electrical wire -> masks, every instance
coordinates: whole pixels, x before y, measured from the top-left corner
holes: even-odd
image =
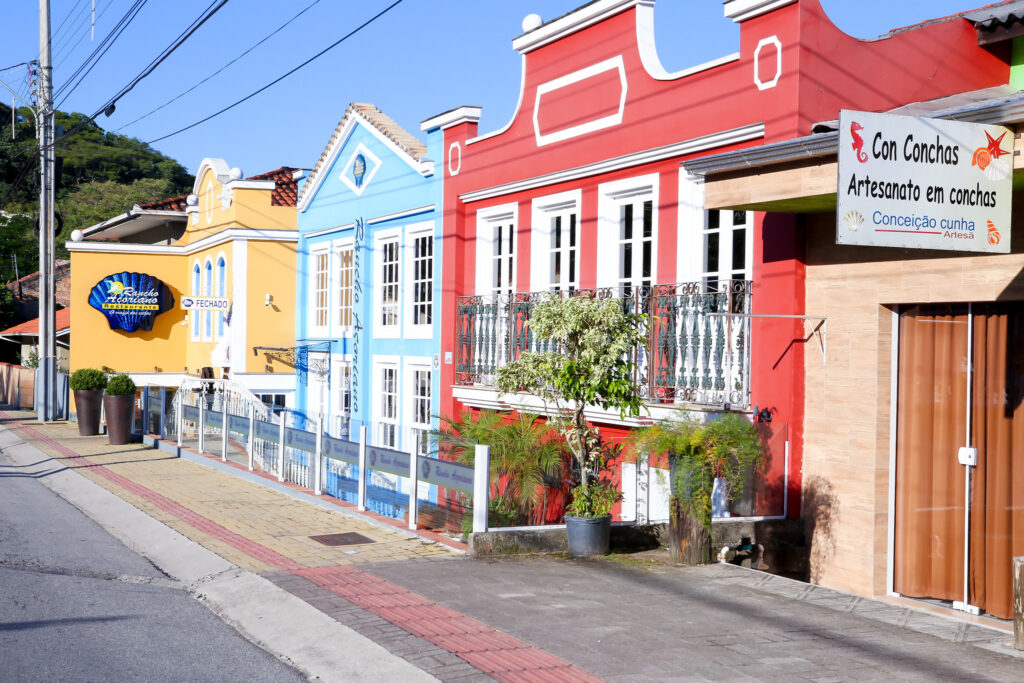
[[[54,44],[52,49],[54,68],[55,72],[64,64],[66,60],[82,42],[87,34],[84,31],[73,45],[70,42],[71,34],[60,44]],[[97,20],[102,19],[108,9],[111,7],[113,0],[109,0],[99,11],[96,17]]]
[[[88,7],[82,7],[75,19],[71,24],[67,24],[72,15],[85,0],[79,0],[67,14],[56,30],[51,33],[51,47],[55,52],[58,48],[58,44],[63,45],[74,35],[76,31],[72,29],[84,15]],[[68,31],[62,34],[65,24],[68,28]]]
[[[289,25],[310,9],[321,2],[321,0],[315,0],[273,31],[212,73],[164,103],[146,113],[114,130],[115,133],[120,131],[150,116],[183,97],[221,73],[226,69],[250,53]]]
[[[156,142],[172,137],[208,121],[228,111],[261,93],[298,71],[336,47],[368,26],[403,2],[403,0],[396,0],[394,2],[326,48],[279,77],[246,96],[210,115],[175,131],[149,141],[145,144],[151,145]]]
[[[214,0],[201,16],[197,19],[184,31],[138,75],[127,85],[123,88],[102,107],[93,118],[101,112],[109,110],[121,98],[133,89],[135,85],[148,76],[207,21],[223,7],[229,0]]]
[[[136,0],[127,12],[97,47],[72,75],[66,84],[54,93],[54,99],[61,97],[60,101],[53,108],[58,109],[67,98],[81,83],[124,31],[138,15],[148,0]],[[71,84],[78,77],[77,83]]]

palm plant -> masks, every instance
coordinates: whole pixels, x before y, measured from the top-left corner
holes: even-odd
[[[532,520],[541,521],[550,489],[560,489],[567,462],[559,434],[535,415],[518,413],[508,416],[491,411],[481,411],[477,416],[466,411],[455,417],[441,417],[442,426],[432,434],[439,451],[452,455],[459,463],[474,465],[475,445],[490,445],[490,475],[493,493],[491,509],[500,514],[506,524],[528,523]]]

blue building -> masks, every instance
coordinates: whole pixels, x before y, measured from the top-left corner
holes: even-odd
[[[437,425],[439,388],[440,282],[441,254],[441,182],[426,146],[371,104],[352,103],[299,192],[296,333],[297,408],[309,417],[322,419],[325,432],[358,440],[360,426],[366,426],[370,444],[420,454],[430,452],[429,430]],[[398,477],[374,472],[370,486],[379,491],[396,491],[396,496],[371,496],[372,507],[382,514],[396,515],[400,502]],[[332,491],[332,476],[328,474],[328,491],[349,499],[347,490]]]

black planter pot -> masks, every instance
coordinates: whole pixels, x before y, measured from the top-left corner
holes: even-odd
[[[103,394],[103,390],[75,390],[74,394],[79,433],[82,436],[94,436],[99,434],[100,413],[101,401]]]
[[[590,557],[607,555],[609,551],[611,514],[595,518],[574,517],[566,515],[565,519],[568,539],[569,554],[574,557]]]
[[[132,413],[135,399],[135,395],[119,395],[115,396],[103,396],[103,403],[107,424],[108,440],[111,445],[121,445],[129,443],[131,432]]]

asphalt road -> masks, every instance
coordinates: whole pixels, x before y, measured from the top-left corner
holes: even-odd
[[[31,473],[15,467],[0,453],[0,681],[74,680],[79,681],[304,681],[307,677],[246,639],[210,611],[181,584],[169,578],[145,558],[129,549],[89,518],[40,483],[45,472]]]

